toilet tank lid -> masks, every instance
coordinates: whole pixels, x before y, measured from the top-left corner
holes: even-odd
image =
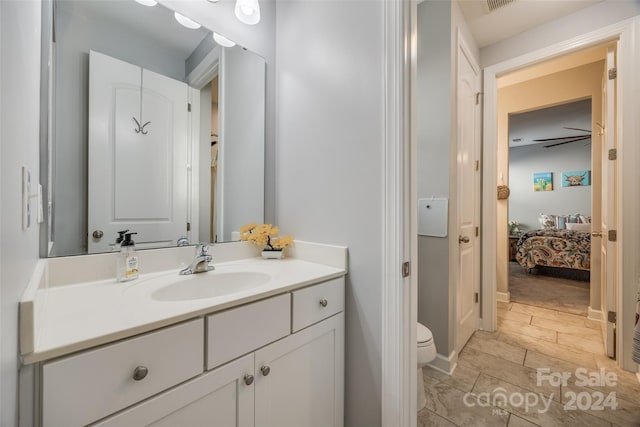
[[[433,339],[432,332],[425,326],[418,322],[417,327],[417,342],[420,343],[424,343],[432,340]]]

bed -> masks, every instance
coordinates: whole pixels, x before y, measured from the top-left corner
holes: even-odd
[[[522,235],[517,243],[515,258],[518,263],[530,273],[535,267],[551,267],[585,271],[589,273],[591,256],[591,237],[590,232],[564,229],[541,229],[529,231]]]

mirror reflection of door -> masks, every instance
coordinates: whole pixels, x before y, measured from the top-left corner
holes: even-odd
[[[97,52],[90,51],[89,104],[89,169],[88,220],[89,228],[88,251],[94,253],[112,250],[115,237],[120,230],[136,230],[135,242],[141,248],[172,246],[176,240],[187,229],[187,183],[188,179],[187,148],[189,131],[188,118],[188,86],[184,83]]]

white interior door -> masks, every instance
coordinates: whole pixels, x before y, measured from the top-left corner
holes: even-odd
[[[592,232],[592,249],[601,251],[601,295],[605,318],[603,325],[603,334],[607,353],[609,357],[615,357],[615,320],[617,292],[616,286],[617,240],[615,234],[617,229],[616,222],[616,202],[617,194],[616,171],[616,161],[611,159],[616,149],[616,121],[615,117],[616,83],[615,76],[610,75],[609,71],[616,68],[616,46],[608,47],[603,89],[603,116],[604,126],[602,161],[602,183],[601,218],[600,231]]]
[[[480,144],[480,104],[477,96],[480,85],[478,66],[463,45],[459,43],[458,56],[458,84],[457,151],[457,220],[459,251],[458,249],[456,287],[456,349],[460,352],[479,324],[479,280],[480,246],[477,228],[479,224],[480,182],[479,162]]]
[[[119,230],[128,229],[138,233],[134,240],[140,248],[171,246],[176,245],[176,240],[187,232],[187,211],[188,191],[187,182],[188,110],[188,86],[184,83],[99,53],[90,51],[89,128],[88,253],[110,251]]]

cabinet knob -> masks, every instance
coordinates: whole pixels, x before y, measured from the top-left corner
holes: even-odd
[[[319,301],[320,306],[325,307],[327,307],[328,303],[328,301],[324,298]]]
[[[246,374],[244,377],[244,383],[248,386],[252,384],[254,380],[254,376],[250,374]]]
[[[263,376],[268,376],[270,372],[270,367],[265,365],[266,366],[262,366],[260,369]]]
[[[137,366],[134,371],[133,374],[133,379],[136,381],[140,381],[144,379],[147,376],[148,372],[148,368],[147,368],[143,366]]]

